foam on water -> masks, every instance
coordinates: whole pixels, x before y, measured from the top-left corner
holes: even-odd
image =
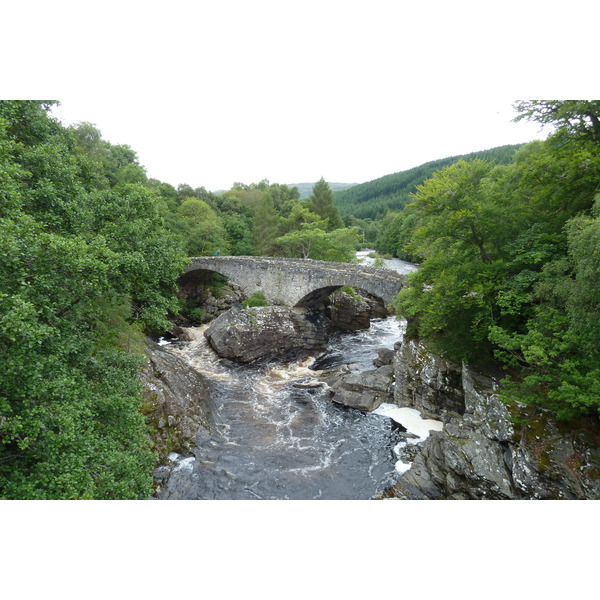
[[[430,431],[442,431],[444,424],[440,421],[432,419],[423,419],[420,412],[418,410],[406,407],[401,407],[388,403],[382,403],[373,413],[388,417],[401,424],[408,432],[419,437],[416,438],[407,438],[407,440],[399,443],[394,447],[394,452],[398,458],[403,448],[408,444],[415,444],[423,442],[429,435]],[[400,475],[411,468],[412,463],[407,463],[401,460],[397,460],[395,468]]]
[[[417,435],[419,438],[409,438],[409,443],[418,443],[424,441],[429,435],[429,431],[441,431],[443,428],[443,422],[432,419],[423,419],[420,412],[416,409],[405,407],[401,407],[388,403],[382,403],[373,413],[389,417],[403,426],[410,433]]]
[[[360,370],[371,369],[379,348],[391,348],[402,339],[404,324],[393,318],[373,321],[371,330],[336,336],[331,341],[330,353],[337,357],[321,371],[313,357],[284,365],[280,363],[240,365],[218,358],[202,334],[207,327],[196,328],[193,341],[172,343],[167,348],[206,376],[211,384],[211,413],[214,420],[214,430],[211,434],[199,432],[193,457],[172,457],[173,469],[162,497],[186,499],[213,499],[292,498],[365,499],[376,496],[392,485],[399,468],[393,450],[399,439],[399,433],[381,416],[339,406],[332,402],[327,387],[328,375],[340,369]]]

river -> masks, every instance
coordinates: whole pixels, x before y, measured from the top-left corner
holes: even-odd
[[[393,317],[373,321],[369,330],[332,335],[325,356],[315,356],[289,364],[273,363],[242,365],[217,357],[204,339],[203,328],[198,328],[196,341],[169,344],[164,348],[182,357],[210,381],[211,410],[215,426],[212,432],[199,431],[192,456],[170,455],[169,473],[157,497],[163,499],[355,499],[371,499],[381,495],[409,465],[399,461],[396,452],[405,442],[396,425],[397,421],[420,436],[412,442],[424,439],[430,429],[438,428],[437,423],[424,423],[414,412],[385,404],[375,412],[367,413],[335,404],[328,392],[328,382],[334,373],[371,370],[379,348],[391,348],[402,339],[405,323]],[[406,262],[398,266],[407,272],[416,268]]]

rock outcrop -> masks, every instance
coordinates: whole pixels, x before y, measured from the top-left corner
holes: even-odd
[[[566,424],[557,422],[549,412],[540,408],[522,407],[512,411],[497,398],[498,385],[494,377],[482,374],[469,367],[448,362],[428,354],[418,342],[408,341],[399,348],[394,359],[395,382],[394,402],[402,406],[410,406],[431,417],[443,420],[444,428],[439,432],[433,432],[420,448],[409,470],[403,474],[391,493],[395,497],[413,499],[595,499],[600,498],[600,428],[595,420]]]
[[[328,336],[329,323],[321,314],[310,311],[279,306],[248,308],[235,307],[219,316],[205,332],[205,336],[216,353],[221,357],[244,363],[249,363],[259,359],[289,357],[308,351],[324,349]]]
[[[204,316],[203,321],[207,323],[241,302],[244,297],[239,287],[229,283],[228,289],[224,289],[221,293],[216,296],[208,290],[202,300],[202,307],[204,311]]]
[[[338,290],[330,295],[327,304],[327,315],[331,320],[332,331],[347,331],[369,329],[371,319],[387,317],[389,314],[382,301],[370,295],[362,289],[357,292],[349,293],[343,290]]]
[[[146,400],[142,409],[153,432],[152,437],[153,444],[159,455],[159,462],[165,462],[171,451],[183,454],[191,452],[195,441],[197,432],[201,429],[209,430],[211,425],[209,387],[203,376],[178,357],[153,343],[149,343],[148,360],[141,373],[141,379],[144,386],[142,392]]]
[[[373,370],[365,371],[358,373],[351,373],[342,377],[331,388],[333,393],[332,400],[339,404],[358,409],[368,411],[374,410],[385,402],[390,402],[392,398],[393,366],[385,365]]]

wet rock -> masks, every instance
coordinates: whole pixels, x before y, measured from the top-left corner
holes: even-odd
[[[389,313],[382,301],[362,289],[352,293],[342,290],[338,290],[329,296],[328,307],[328,316],[331,321],[332,330],[337,331],[348,331],[368,329],[370,326],[371,319],[388,317]]]
[[[449,413],[463,414],[465,410],[465,403],[462,376],[462,365],[441,358],[429,353],[417,341],[409,340],[400,344],[393,361],[396,384],[394,392],[394,402],[400,406],[410,406],[431,417],[442,418]]]
[[[265,358],[289,357],[303,352],[324,349],[328,335],[328,322],[323,316],[309,311],[278,306],[243,308],[235,307],[219,316],[205,332],[205,336],[215,351],[219,356],[240,362],[246,363]]]
[[[377,351],[378,356],[373,362],[374,366],[378,367],[386,365],[392,365],[395,356],[395,352],[391,349],[384,348]]]
[[[393,491],[396,497],[415,499],[512,499],[531,498],[550,499],[573,498],[600,498],[600,427],[594,420],[568,424],[555,421],[550,412],[538,408],[508,407],[497,398],[498,384],[494,376],[482,373],[465,365],[456,365],[429,354],[418,342],[411,341],[398,348],[394,363],[396,382],[394,401],[402,406],[410,406],[444,420],[444,431],[432,433],[422,445],[411,466],[400,478]]]
[[[374,370],[365,371],[360,373],[352,373],[341,378],[331,387],[333,394],[332,400],[336,403],[366,411],[373,411],[384,402],[389,402],[392,398],[393,366],[387,365]]]
[[[596,421],[581,419],[571,424],[557,422],[548,411],[537,408],[527,407],[522,410],[515,426],[514,442],[511,446],[512,473],[515,484],[526,497],[549,499],[600,499],[600,432]]]
[[[356,294],[352,295],[344,291],[339,290],[330,295],[330,314],[333,330],[346,331],[367,329],[370,327],[371,307],[362,296]]]
[[[170,452],[189,453],[193,447],[198,429],[210,427],[209,387],[203,376],[194,370],[181,359],[151,342],[148,347],[148,360],[141,373],[143,388],[142,393],[145,399],[142,409],[152,430],[153,445],[158,453],[160,462],[165,462]]]

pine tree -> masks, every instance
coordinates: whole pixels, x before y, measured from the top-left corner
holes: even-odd
[[[324,219],[327,219],[329,224],[328,231],[332,231],[344,227],[344,225],[337,208],[334,203],[334,196],[328,183],[322,178],[313,187],[312,193],[308,200],[308,204],[311,211]]]

